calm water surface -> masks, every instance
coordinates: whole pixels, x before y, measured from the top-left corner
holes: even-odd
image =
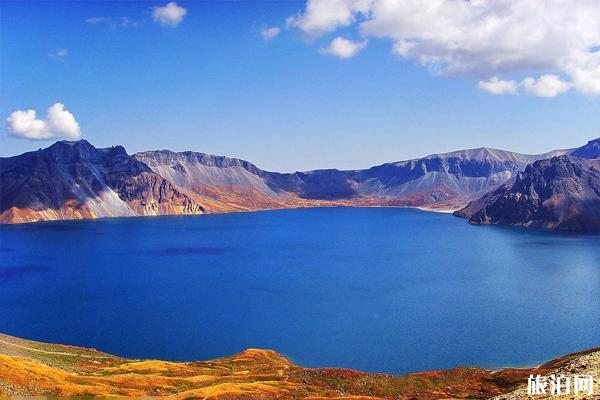
[[[307,209],[206,216],[118,219],[5,226],[0,227],[0,332],[37,340],[87,346],[128,357],[179,360],[205,359],[231,354],[250,347],[275,349],[306,366],[339,366],[396,373],[476,364],[491,367],[536,363],[561,354],[600,345],[600,237],[558,234],[510,228],[472,226],[453,216],[405,209],[335,209]]]

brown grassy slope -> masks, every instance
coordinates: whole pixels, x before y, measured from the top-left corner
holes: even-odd
[[[54,395],[59,396],[90,395],[173,396],[177,398],[204,398],[219,399],[242,398],[320,398],[328,397],[410,399],[485,398],[513,391],[525,382],[530,373],[547,373],[581,356],[581,354],[571,355],[533,369],[507,369],[494,372],[472,367],[397,376],[382,374],[370,374],[346,369],[330,368],[304,368],[296,365],[274,351],[250,349],[236,355],[208,361],[180,363],[151,360],[128,360],[90,349],[34,342],[0,334],[0,395]]]

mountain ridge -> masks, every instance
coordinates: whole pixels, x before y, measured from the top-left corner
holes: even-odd
[[[186,193],[199,191],[198,186],[206,187],[214,184],[227,186],[216,189],[243,194],[243,185],[254,180],[259,193],[255,193],[265,204],[282,201],[295,204],[303,200],[316,201],[331,201],[350,200],[357,205],[402,206],[423,206],[462,197],[473,198],[475,193],[484,191],[504,181],[527,162],[538,157],[492,149],[473,149],[430,155],[417,159],[387,163],[361,170],[324,169],[283,173],[265,171],[246,161],[237,159],[192,152],[152,151],[136,153],[134,156],[148,165],[158,174],[167,178]],[[244,170],[231,175],[246,182],[215,182],[207,179],[211,174],[204,168],[218,165],[222,167],[225,161],[230,168],[238,167]],[[473,174],[469,171],[479,167],[487,162],[488,173],[499,174],[486,181],[481,174]],[[508,160],[499,160],[498,153],[502,154]],[[466,182],[460,178],[473,178],[471,182]],[[198,163],[202,165],[202,171],[197,171]],[[460,198],[459,202],[466,202],[465,198]],[[242,187],[232,187],[235,183]]]
[[[589,155],[596,146],[593,140],[581,148],[553,151],[538,155],[529,155],[486,147],[431,154],[424,157],[382,164],[365,169],[350,170],[324,169],[286,173],[266,171],[246,160],[191,151],[150,150],[129,155],[123,146],[96,148],[84,139],[76,142],[60,141],[46,148],[12,157],[0,158],[1,197],[0,202],[0,223],[12,223],[121,216],[135,216],[197,214],[302,207],[335,206],[388,206],[415,207],[441,211],[460,210],[510,181],[534,161],[557,156],[568,156],[585,151]]]

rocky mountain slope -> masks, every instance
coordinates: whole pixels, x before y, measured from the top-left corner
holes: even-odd
[[[122,146],[100,150],[83,140],[78,142],[58,142],[46,149],[0,160],[0,222],[13,223],[47,220],[147,215],[191,214],[298,207],[329,206],[408,206],[434,209],[455,210],[507,181],[532,161],[564,152],[533,156],[486,148],[431,155],[423,158],[380,165],[364,170],[341,171],[334,169],[289,173],[267,172],[244,160],[191,152],[176,153],[167,150],[143,152],[130,156]]]
[[[169,182],[153,172],[144,164],[127,154],[122,145],[106,149],[98,149],[83,140],[76,142],[58,142],[48,148],[14,157],[0,159],[0,222],[13,223],[49,220],[145,215],[190,214],[199,214],[204,211],[203,207],[188,196],[180,192]]]
[[[470,222],[478,224],[504,224],[508,225],[590,231],[600,231],[600,159],[590,159],[597,152],[599,140],[595,140],[567,155],[537,161],[529,165],[514,178],[499,188],[486,194],[455,213],[455,215],[467,218]],[[586,157],[580,159],[577,155]]]
[[[35,342],[0,334],[0,396],[170,396],[176,399],[192,398],[223,399],[241,398],[248,399],[330,398],[365,399],[407,399],[488,398],[505,394],[517,396],[522,393],[529,374],[549,375],[557,370],[583,375],[592,374],[598,381],[600,368],[600,348],[569,355],[534,368],[520,369],[506,369],[491,371],[476,367],[461,367],[448,370],[417,373],[401,376],[367,373],[338,368],[304,368],[293,363],[275,352],[267,350],[247,350],[233,356],[211,360],[179,363],[155,360],[131,360],[84,348]]]
[[[570,152],[570,155],[580,158],[589,159],[594,159],[600,157],[600,138],[597,138],[588,142],[587,144]]]
[[[254,165],[242,160],[190,152],[177,153],[165,150],[137,153],[135,157],[188,195],[213,204],[209,209],[217,211],[321,205],[423,206],[455,208],[500,185],[528,163],[542,156],[530,156],[498,150],[483,148],[429,156],[424,158],[380,165],[366,170],[341,171],[333,169],[291,173],[286,174],[261,170]]]

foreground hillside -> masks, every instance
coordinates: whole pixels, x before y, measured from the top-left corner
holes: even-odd
[[[210,212],[246,211],[281,208],[327,206],[405,206],[444,210],[455,210],[506,182],[529,163],[549,155],[532,156],[485,148],[430,155],[423,158],[380,165],[364,170],[341,171],[335,169],[290,173],[267,172],[244,160],[190,152],[152,151],[129,155],[122,146],[103,149],[96,148],[85,140],[74,142],[61,141],[47,148],[13,157],[0,158],[0,223],[15,223],[53,220],[134,216],[196,214]],[[551,155],[565,153],[558,150]]]
[[[523,386],[530,374],[549,374],[558,369],[580,374],[591,374],[600,379],[600,348],[563,357],[536,368],[490,371],[475,367],[468,367],[398,376],[365,373],[340,368],[304,368],[296,365],[277,353],[267,350],[247,350],[233,356],[207,361],[179,363],[151,360],[128,360],[94,350],[68,346],[39,343],[0,334],[0,395],[17,396],[49,395],[64,396],[99,395],[154,396],[173,396],[177,398],[211,398],[215,399],[248,398],[316,398],[323,397],[407,399],[486,398],[508,394],[513,398],[522,398]]]

